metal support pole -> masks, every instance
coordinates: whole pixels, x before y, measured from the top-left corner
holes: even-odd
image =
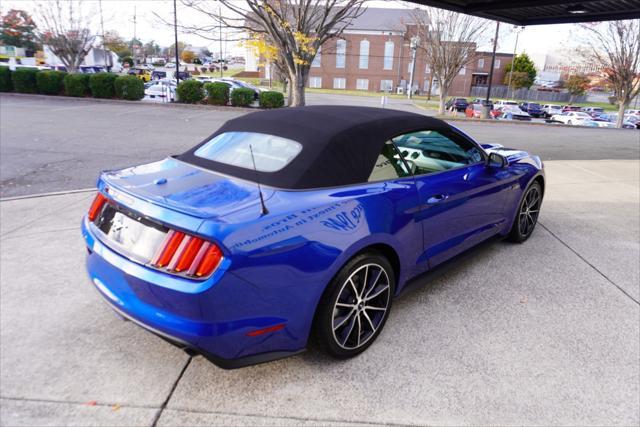
[[[411,99],[413,94],[413,86],[415,70],[416,66],[417,46],[419,42],[419,37],[412,37],[411,40],[410,47],[412,51],[412,65],[410,74],[409,85],[407,92],[408,99]]]
[[[492,86],[492,82],[494,71],[495,60],[499,30],[500,22],[496,20],[496,30],[494,39],[493,44],[492,56],[488,80],[487,94],[486,97],[485,102],[482,108],[482,116],[486,119],[490,118],[490,99]]]
[[[174,24],[175,50],[176,72],[176,84],[179,84],[179,61],[178,44],[178,40],[177,17],[177,11],[176,0],[173,0],[174,12]]]
[[[218,15],[219,23],[219,43],[220,55],[219,60],[220,78],[223,78],[223,60],[222,56],[223,56],[222,34],[221,6],[219,3],[219,17]]]
[[[520,31],[525,28],[516,26],[515,28],[516,34],[516,39],[515,41],[513,57],[512,56],[511,70],[509,73],[508,87],[507,94],[507,98],[510,99],[509,95],[511,91],[511,87],[512,79],[513,68],[515,60],[517,48],[519,35]]]

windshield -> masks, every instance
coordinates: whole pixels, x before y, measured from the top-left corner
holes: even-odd
[[[216,136],[199,148],[194,154],[198,157],[234,166],[250,169],[254,169],[254,160],[256,170],[263,172],[274,172],[283,168],[293,160],[302,150],[301,144],[295,141],[267,134],[247,132],[227,132]],[[254,154],[252,159],[251,150]]]

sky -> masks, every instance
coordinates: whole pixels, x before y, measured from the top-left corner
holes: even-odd
[[[171,21],[173,16],[173,0],[102,0],[105,31],[115,30],[127,40],[134,36],[134,11],[136,18],[135,33],[144,43],[154,39],[160,46],[167,46],[173,43],[173,29],[161,20]],[[518,38],[517,53],[527,52],[536,61],[543,61],[545,54],[557,49],[570,48],[577,44],[574,35],[576,26],[572,24],[531,26],[521,31]],[[501,23],[498,52],[513,53],[516,39],[516,34],[513,25]],[[200,25],[207,24],[208,18],[185,6],[178,0],[177,5],[178,22]],[[3,13],[12,8],[24,9],[30,12],[37,10],[38,6],[48,0],[2,0],[0,8]],[[213,52],[219,51],[219,42],[205,39],[195,35],[180,33],[178,39],[191,45],[207,47]],[[398,0],[367,2],[369,7],[414,8],[414,4]],[[93,24],[99,33],[99,0],[85,0],[85,8],[95,19]],[[239,55],[245,50],[234,41],[223,42],[223,50],[226,54]],[[235,37],[228,31],[223,31],[230,40]],[[492,46],[479,46],[480,50],[490,50]],[[213,37],[218,38],[217,34]]]

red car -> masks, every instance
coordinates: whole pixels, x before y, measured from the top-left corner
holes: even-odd
[[[473,103],[468,105],[468,106],[465,110],[465,116],[471,118],[482,118],[482,106],[484,106],[480,103]],[[493,108],[493,104],[488,105],[490,106],[491,118],[495,118],[494,114],[492,113],[494,112]]]
[[[570,105],[566,105],[562,108],[562,112],[579,111],[581,111],[581,107],[577,106]]]

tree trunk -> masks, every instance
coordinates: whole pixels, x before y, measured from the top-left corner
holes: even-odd
[[[287,105],[290,106],[291,106],[292,102],[292,91],[293,93],[292,83],[291,79],[288,79],[286,83],[288,89],[287,90]]]
[[[292,101],[290,106],[296,107],[305,105],[305,93],[306,73],[303,71],[298,71],[292,80]]]
[[[445,107],[446,93],[442,87],[440,93],[439,97],[439,101],[438,114],[440,115],[444,115],[445,113]]]
[[[624,113],[627,108],[629,103],[619,102],[618,106],[618,110],[616,126],[618,128],[622,128],[624,120]]]

